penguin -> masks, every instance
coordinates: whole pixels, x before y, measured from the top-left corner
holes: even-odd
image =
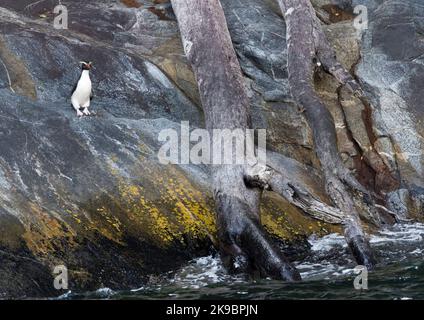
[[[92,84],[89,73],[92,68],[92,62],[80,61],[82,70],[81,75],[72,92],[71,101],[73,107],[77,113],[77,117],[81,117],[85,115],[88,116],[91,114],[88,109],[92,98]]]

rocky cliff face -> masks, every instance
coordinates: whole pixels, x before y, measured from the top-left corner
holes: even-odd
[[[389,194],[389,203],[392,209],[405,216],[423,213],[424,161],[423,149],[424,143],[423,108],[424,46],[424,8],[421,1],[413,0],[406,1],[370,1],[366,3],[369,8],[370,30],[364,34],[361,53],[362,59],[357,70],[358,77],[366,86],[373,103],[371,118],[373,125],[374,140],[372,145],[382,158],[393,170],[398,172],[401,183],[398,189]]]
[[[178,128],[181,121],[189,121],[193,129],[204,125],[194,77],[184,58],[177,25],[170,6],[166,1],[61,1],[69,10],[69,30],[53,29],[54,8],[58,1],[2,0],[0,8],[0,297],[41,296],[62,294],[53,287],[53,267],[64,264],[69,270],[71,290],[84,290],[107,286],[114,288],[135,287],[147,281],[154,281],[156,275],[176,267],[193,257],[205,254],[211,250],[215,235],[214,212],[206,167],[190,165],[164,166],[158,162],[157,153],[161,145],[157,138],[161,129]],[[387,193],[391,209],[401,215],[418,218],[423,210],[423,138],[420,81],[422,74],[424,11],[418,0],[389,1],[369,1],[370,24],[361,41],[352,26],[351,1],[339,1],[339,8],[347,18],[328,25],[327,30],[341,61],[355,72],[372,98],[372,105],[365,106],[349,97],[323,74],[317,81],[317,89],[332,112],[337,124],[340,149],[348,166],[357,171],[363,183]],[[301,111],[291,100],[287,85],[285,25],[274,0],[222,1],[230,31],[245,74],[256,128],[267,128],[269,149],[284,155],[279,161],[294,176],[319,197],[325,200],[310,131]],[[312,233],[324,234],[339,228],[309,218],[272,194],[266,193],[263,208],[263,222],[278,243],[293,245]],[[91,76],[94,86],[93,117],[78,119],[70,105],[70,92],[79,74],[79,60],[92,60],[95,66]],[[379,162],[389,164],[390,172],[379,172]],[[317,11],[329,2],[316,1]]]

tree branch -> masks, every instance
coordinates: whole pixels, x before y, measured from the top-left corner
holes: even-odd
[[[256,170],[245,176],[246,183],[251,187],[255,187],[275,192],[287,200],[291,204],[297,207],[315,219],[332,224],[343,224],[344,214],[339,209],[328,205],[313,195],[298,183],[294,181],[290,181],[277,171],[269,167],[259,169],[255,168]]]
[[[244,85],[244,80],[236,54],[234,50],[221,5],[218,0],[170,0],[177,18],[186,55],[196,77],[207,127],[213,137],[213,129],[245,130],[251,127],[250,120],[249,100]],[[217,222],[221,256],[227,267],[234,271],[250,271],[254,269],[259,270],[261,275],[290,281],[299,280],[301,276],[297,271],[287,260],[280,251],[271,244],[259,222],[259,212],[260,190],[249,188],[245,185],[244,179],[246,168],[242,165],[215,165],[211,169],[217,215]]]
[[[354,189],[364,193],[369,194],[344,166],[337,149],[337,137],[333,118],[314,90],[313,81],[316,60],[321,61],[324,66],[337,80],[346,85],[356,94],[363,95],[362,90],[353,78],[336,60],[334,51],[331,47],[323,32],[319,21],[309,0],[278,0],[284,16],[287,28],[288,67],[290,91],[295,101],[304,108],[306,117],[312,130],[316,152],[320,161],[325,180],[325,189],[333,204],[344,213],[343,225],[345,238],[357,262],[371,268],[375,265],[375,259],[360,223],[359,215],[352,196],[346,188],[345,184]]]

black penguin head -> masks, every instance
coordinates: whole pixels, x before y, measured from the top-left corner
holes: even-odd
[[[82,70],[91,70],[92,68],[93,63],[91,62],[81,61],[80,63],[82,66]]]

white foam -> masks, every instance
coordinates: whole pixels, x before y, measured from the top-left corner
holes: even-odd
[[[347,246],[344,237],[339,234],[335,233],[327,235],[321,238],[316,238],[315,236],[311,236],[308,240],[311,246],[311,250],[314,251],[328,251],[336,247],[345,247]]]
[[[389,229],[379,231],[377,234],[372,236],[369,242],[374,245],[382,245],[390,243],[418,243],[423,242],[424,232],[424,224],[418,223],[412,224],[398,224]]]
[[[313,280],[326,279],[354,274],[354,270],[351,268],[354,264],[350,253],[347,249],[346,241],[342,235],[334,233],[320,238],[312,235],[308,240],[314,253],[313,262],[309,261],[300,262],[296,265],[303,279]],[[415,256],[420,255],[424,252],[424,224],[418,223],[412,224],[398,224],[386,229],[380,231],[370,237],[370,244],[378,252],[383,255],[388,256],[391,261],[395,260],[399,262]],[[335,254],[330,253],[331,250],[335,250]]]
[[[58,300],[67,299],[72,295],[72,291],[69,290],[69,291],[61,295],[57,298]]]
[[[295,262],[296,267],[304,280],[319,280],[350,276],[354,274],[354,268],[356,265],[347,247],[346,241],[342,235],[335,233],[319,238],[312,235],[308,240],[311,246],[311,255],[304,261]],[[421,255],[424,251],[424,224],[416,223],[414,224],[401,224],[382,230],[376,234],[371,236],[370,240],[371,244],[378,253],[388,255],[390,260],[399,262],[410,257]],[[240,277],[229,275],[220,261],[219,257],[205,256],[194,260],[186,266],[182,268],[171,277],[170,284],[186,289],[198,289],[213,284],[243,283],[245,281]],[[137,291],[144,290],[144,287],[132,291]],[[248,294],[244,292],[239,294]]]
[[[171,279],[171,283],[180,285],[185,288],[189,288],[196,289],[212,284],[228,282],[236,282],[241,280],[238,277],[229,275],[223,266],[220,259],[218,257],[206,256],[194,260],[188,265],[184,267],[174,275],[175,276]]]
[[[111,289],[106,287],[107,288],[101,288],[96,291],[96,294],[102,297],[109,297],[117,293],[115,291]]]

